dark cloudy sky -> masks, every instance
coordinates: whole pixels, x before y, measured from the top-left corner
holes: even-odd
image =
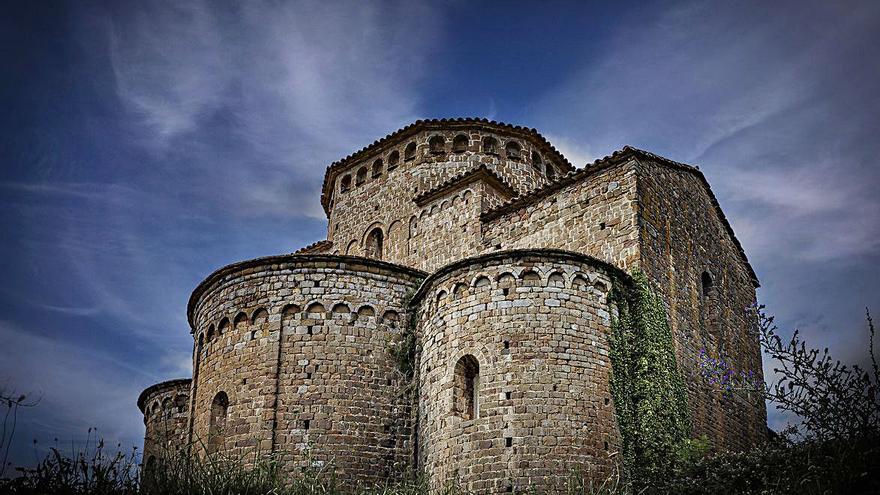
[[[861,359],[865,349],[864,307],[871,306],[880,317],[880,180],[880,2],[778,2],[550,3],[542,7],[518,2],[201,2],[144,0],[135,2],[7,2],[0,20],[0,229],[0,385],[43,395],[40,404],[20,416],[13,462],[33,462],[32,442],[81,441],[93,425],[110,441],[139,446],[144,428],[134,401],[141,389],[157,381],[190,375],[191,342],[185,317],[186,298],[198,282],[217,267],[237,260],[291,251],[324,237],[326,228],[317,196],[325,165],[420,117],[479,116],[538,128],[578,166],[628,144],[703,168],[762,282],[759,296],[786,329],[800,328],[811,342],[848,361]]]

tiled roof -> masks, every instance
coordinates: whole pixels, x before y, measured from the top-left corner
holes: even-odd
[[[306,246],[295,251],[293,254],[311,254],[317,252],[323,252],[333,246],[333,242],[328,240],[321,240]]]
[[[326,170],[322,187],[321,203],[325,211],[329,213],[329,206],[330,192],[328,188],[333,181],[337,173],[348,166],[353,162],[362,158],[390,143],[412,135],[426,129],[454,129],[460,127],[467,127],[482,126],[496,131],[517,133],[534,140],[546,151],[554,155],[554,162],[564,172],[574,170],[574,166],[545,138],[536,129],[480,118],[444,118],[440,119],[423,119],[410,124],[331,164]]]
[[[418,206],[422,206],[432,199],[458,187],[458,186],[479,180],[484,180],[510,197],[516,196],[517,192],[507,181],[492,170],[485,163],[481,165],[451,178],[443,182],[431,189],[419,194],[413,200]]]
[[[757,276],[749,262],[744,250],[719,204],[706,178],[699,168],[679,162],[627,145],[609,155],[588,164],[583,168],[568,174],[554,182],[514,198],[490,211],[485,212],[481,217],[486,222],[535,203],[541,199],[551,195],[569,185],[588,178],[598,171],[631,158],[650,160],[662,165],[686,171],[696,176],[704,186],[712,204],[722,223],[737,249],[749,273],[755,287],[760,286]]]
[[[195,311],[201,297],[212,285],[226,280],[234,274],[250,269],[288,263],[295,264],[306,264],[310,263],[323,264],[336,264],[349,269],[353,266],[366,266],[372,270],[376,269],[392,271],[398,274],[418,278],[425,278],[428,274],[414,268],[373,259],[346,255],[310,254],[302,254],[290,253],[251,259],[230,264],[216,270],[206,277],[193,291],[187,303],[187,318],[190,325],[190,333],[195,333]]]
[[[143,414],[145,411],[146,400],[148,396],[154,392],[163,388],[174,388],[185,385],[189,385],[191,382],[191,378],[179,378],[165,381],[151,385],[141,392],[137,400],[137,405]]]

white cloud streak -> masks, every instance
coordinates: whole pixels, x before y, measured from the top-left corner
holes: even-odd
[[[324,216],[317,202],[319,181],[326,165],[415,118],[418,101],[415,85],[425,73],[427,48],[436,41],[437,31],[430,8],[416,1],[391,4],[300,2],[266,4],[249,2],[225,11],[212,2],[147,2],[134,5],[134,12],[114,18],[107,28],[119,100],[133,110],[140,124],[149,129],[144,147],[161,156],[185,156],[196,161],[186,164],[205,176],[205,188],[227,199],[225,206],[243,215]],[[236,141],[236,151],[225,155],[217,141]],[[230,163],[218,168],[217,161]]]
[[[857,79],[876,75],[876,70],[862,62],[864,49],[870,46],[880,13],[876,5],[841,6],[816,4],[793,13],[781,5],[719,5],[701,2],[683,2],[641,14],[653,22],[624,21],[599,60],[584,60],[584,69],[548,92],[537,105],[539,121],[546,122],[551,133],[600,156],[629,143],[687,162],[695,162],[705,170],[753,259],[772,259],[780,249],[809,261],[847,260],[877,251],[880,227],[875,221],[880,205],[874,184],[865,182],[866,157],[856,153],[877,140],[866,129],[877,126],[877,119],[865,107],[854,113],[853,102],[880,108],[872,88],[852,83],[854,93],[840,92],[841,74]]]

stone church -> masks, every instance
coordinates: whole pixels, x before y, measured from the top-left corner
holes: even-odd
[[[138,400],[146,425],[144,462],[196,444],[208,452],[273,453],[291,473],[313,465],[331,467],[346,484],[385,483],[411,467],[423,472],[434,490],[454,481],[465,489],[489,494],[552,486],[573,469],[601,476],[613,467],[620,439],[610,387],[609,334],[614,311],[607,298],[612,286],[637,268],[646,275],[664,300],[673,335],[678,366],[685,380],[695,435],[707,435],[718,447],[743,448],[759,442],[767,431],[765,406],[712,391],[699,376],[699,349],[722,352],[749,370],[761,371],[760,347],[743,310],[754,301],[758,280],[701,170],[629,146],[577,169],[536,130],[482,119],[419,120],[328,166],[320,200],[328,219],[327,238],[293,253],[242,261],[216,270],[195,288],[187,308],[193,343],[193,376],[147,387]]]

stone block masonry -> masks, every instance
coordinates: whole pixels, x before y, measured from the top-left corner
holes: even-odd
[[[195,289],[187,309],[193,341],[193,378],[162,383],[146,389],[139,400],[146,424],[145,461],[194,444],[204,453],[276,453],[291,476],[309,466],[330,468],[349,486],[392,482],[409,468],[424,471],[434,492],[453,482],[479,494],[557,488],[573,469],[601,479],[613,469],[620,439],[609,383],[608,333],[614,311],[606,295],[634,269],[642,270],[662,295],[673,331],[679,368],[686,378],[695,433],[707,435],[719,447],[744,448],[761,441],[767,426],[763,404],[723,398],[698,380],[697,357],[700,349],[723,354],[760,374],[757,337],[750,333],[742,310],[754,300],[757,279],[700,170],[629,146],[577,170],[536,130],[473,118],[418,121],[335,163],[327,169],[320,199],[328,217],[328,238],[296,253],[241,262],[219,269]],[[415,337],[413,383],[409,383],[390,347],[407,334]]]

